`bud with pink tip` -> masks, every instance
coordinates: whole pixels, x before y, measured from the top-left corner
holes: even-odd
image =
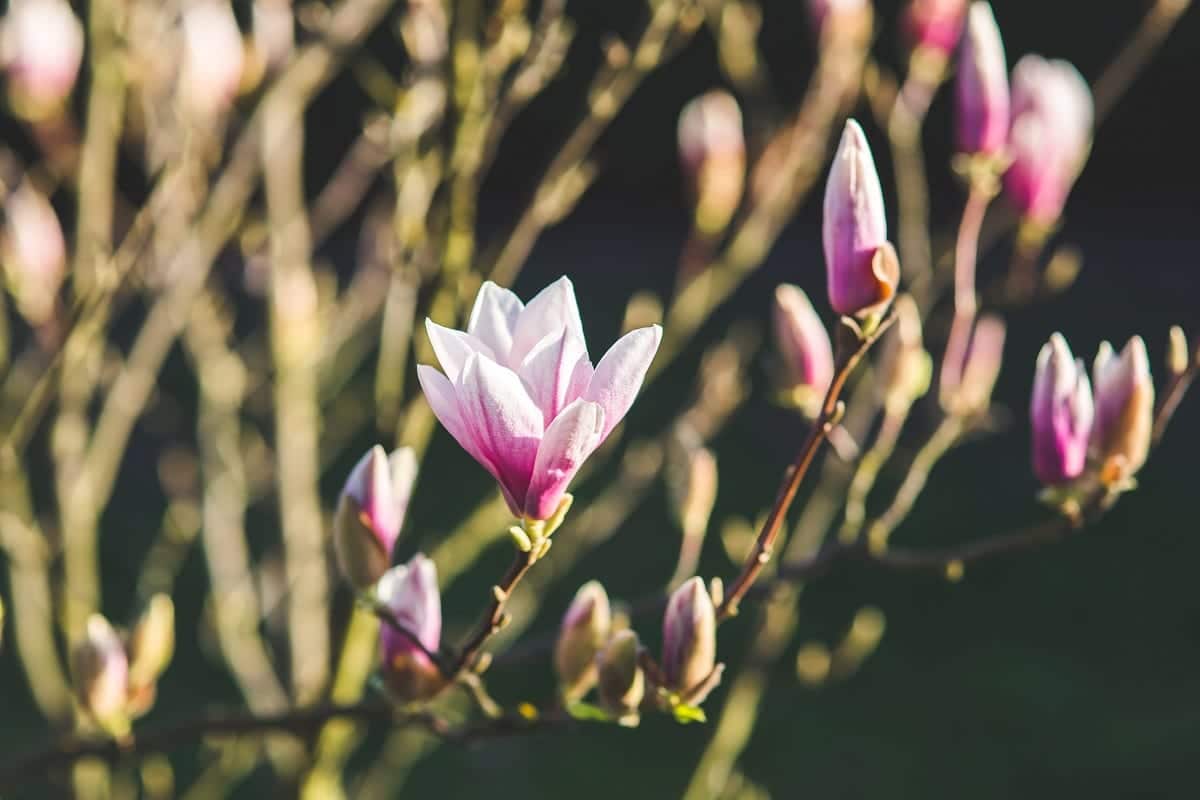
[[[0,37],[0,52],[7,70],[16,105],[37,119],[58,109],[64,104],[76,81],[83,53],[84,41],[82,26],[65,0],[12,0]]]
[[[978,318],[961,364],[950,361],[951,351],[947,349],[941,372],[940,391],[940,402],[947,412],[966,417],[974,416],[985,412],[989,406],[993,389],[1001,368],[1006,331],[1005,324],[999,316],[989,314]]]
[[[881,313],[894,297],[899,279],[899,264],[893,247],[887,240],[887,228],[882,189],[870,149],[861,127],[853,120],[848,119],[827,180],[823,213],[823,241],[831,305],[839,314],[868,318]]]
[[[957,135],[959,151],[966,154],[994,158],[1002,154],[1008,137],[1009,117],[1009,92],[1006,61],[1003,43],[990,4],[978,0],[971,4],[961,51],[956,88]]]
[[[695,224],[700,231],[707,234],[717,234],[729,223],[741,200],[746,168],[745,146],[741,112],[733,96],[723,91],[711,91],[687,103],[681,112],[678,124],[678,140],[682,164],[691,184],[695,199]]]
[[[1093,368],[1096,412],[1091,441],[1092,452],[1104,468],[1103,477],[1113,482],[1130,478],[1145,463],[1151,446],[1155,398],[1155,391],[1145,344],[1141,337],[1136,336],[1130,339],[1118,356],[1108,342],[1101,343]]]
[[[245,48],[241,33],[229,4],[220,0],[202,0],[189,6],[183,16],[183,62],[180,87],[181,98],[187,109],[200,118],[208,118],[226,111],[236,98],[242,79],[245,57]]]
[[[663,679],[667,688],[678,693],[683,701],[690,704],[699,704],[713,687],[709,681],[716,670],[716,625],[715,610],[707,587],[701,578],[693,577],[676,589],[669,599],[663,622],[663,640],[662,667]]]
[[[1074,358],[1065,339],[1056,332],[1039,353],[1031,401],[1031,419],[1033,443],[1033,464],[1035,473],[1041,482],[1048,486],[1058,486],[1078,478],[1084,471],[1094,416],[1093,397],[1086,370],[1081,362]]]
[[[962,33],[967,7],[967,0],[911,0],[904,15],[904,27],[914,49],[936,53],[944,58],[949,56],[958,45]]]
[[[124,645],[118,633],[104,617],[94,613],[86,622],[83,638],[76,643],[72,651],[72,672],[76,693],[82,708],[98,725],[114,736],[122,736],[128,729],[127,701],[128,693],[128,659]]]
[[[440,600],[435,563],[418,553],[407,564],[394,567],[379,580],[376,591],[378,600],[392,619],[383,619],[380,632],[381,643],[382,673],[387,685],[396,698],[406,702],[428,700],[446,687],[446,680],[438,666],[429,656],[439,651],[442,625]]]
[[[781,284],[775,291],[773,318],[775,338],[782,359],[787,388],[801,401],[800,405],[810,412],[818,408],[834,376],[833,354],[828,332],[803,290],[791,284]]]
[[[1013,71],[1011,100],[1012,116],[1008,147],[1012,162],[1004,177],[1004,186],[1007,195],[1027,222],[1046,227],[1053,225],[1061,215],[1067,196],[1083,166],[1090,148],[1094,113],[1092,97],[1087,83],[1072,65],[1064,61],[1048,61],[1036,55],[1027,55],[1018,62]]]
[[[343,489],[334,521],[333,538],[338,566],[346,580],[357,588],[365,588],[380,579],[391,563],[392,552],[406,513],[417,473],[416,457],[411,448],[400,448],[389,456],[377,445],[363,456],[351,472]]]
[[[562,621],[555,650],[555,666],[562,695],[568,702],[581,698],[596,682],[596,657],[608,638],[611,624],[611,611],[608,597],[602,585],[597,581],[589,581],[578,590]]]
[[[640,644],[636,633],[628,628],[614,634],[602,651],[597,655],[598,693],[602,707],[617,718],[620,723],[628,726],[637,725],[639,718],[638,710],[645,695],[645,675],[639,663]]]
[[[5,223],[0,251],[7,283],[21,314],[33,325],[39,325],[47,321],[53,313],[66,268],[66,244],[58,218],[48,199],[26,179],[9,196],[5,205]]]

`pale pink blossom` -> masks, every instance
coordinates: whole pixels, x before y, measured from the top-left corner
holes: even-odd
[[[9,80],[21,98],[39,109],[56,107],[66,100],[76,81],[83,53],[84,39],[81,23],[65,0],[13,0],[3,26],[2,49]]]

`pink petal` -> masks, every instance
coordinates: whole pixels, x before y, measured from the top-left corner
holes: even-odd
[[[494,476],[498,472],[484,443],[478,440],[472,427],[468,425],[463,415],[454,385],[435,368],[427,365],[418,365],[417,369],[419,383],[436,417],[459,444],[478,462]]]
[[[562,409],[581,392],[581,388],[571,395],[576,383],[573,379],[577,369],[587,371],[579,365],[583,362],[590,368],[585,343],[571,332],[569,328],[563,327],[557,335],[551,334],[543,338],[529,353],[520,365],[519,374],[533,400],[542,411],[545,424],[549,425]]]
[[[525,514],[534,519],[546,519],[554,514],[568,485],[586,459],[601,441],[605,422],[605,410],[597,403],[576,399],[558,415],[547,429],[539,447],[525,503]]]
[[[426,318],[426,329],[432,346],[444,373],[452,382],[456,382],[468,357],[476,351],[495,359],[494,353],[490,347],[469,334],[442,326]]]
[[[655,325],[632,331],[618,340],[600,361],[582,398],[600,404],[605,413],[602,440],[624,417],[634,400],[661,341],[662,331],[660,326]]]
[[[509,363],[514,365],[521,363],[529,352],[548,334],[556,334],[565,326],[582,341],[586,342],[579,311],[571,281],[564,276],[543,290],[533,298],[521,313],[514,329],[512,348],[509,354]]]
[[[514,293],[487,280],[479,289],[467,326],[467,333],[489,347],[501,363],[510,364],[508,357],[512,348],[513,332],[517,322],[525,306]]]

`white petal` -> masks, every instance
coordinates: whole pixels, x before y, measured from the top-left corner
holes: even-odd
[[[487,280],[479,289],[467,326],[467,332],[481,342],[489,347],[502,364],[508,363],[508,357],[512,347],[513,332],[524,305],[514,293]]]
[[[468,357],[477,352],[495,358],[490,347],[469,334],[440,325],[427,318],[426,329],[432,346],[443,371],[452,382],[456,381]]]
[[[582,341],[586,342],[578,307],[571,281],[564,276],[547,287],[531,300],[521,313],[514,330],[512,348],[509,355],[509,364],[520,364],[537,343],[550,334],[556,334],[565,326]]]
[[[633,330],[618,340],[597,365],[587,389],[583,394],[584,399],[599,403],[605,411],[603,438],[622,420],[636,397],[645,375],[661,342],[662,330],[659,325]]]
[[[601,441],[605,423],[605,413],[600,404],[578,399],[567,406],[547,429],[539,447],[525,503],[525,513],[536,519],[546,519],[556,511],[563,494],[583,463]]]
[[[495,474],[496,470],[484,443],[478,440],[473,429],[463,416],[455,386],[435,368],[427,365],[418,365],[417,370],[419,383],[435,415],[445,428],[466,451],[491,473]]]
[[[519,374],[531,397],[542,411],[545,424],[549,425],[562,409],[582,391],[573,379],[581,362],[588,362],[585,343],[572,333],[569,328],[564,327],[559,333],[546,336],[531,350],[520,365]],[[572,388],[576,388],[575,394],[571,394]]]

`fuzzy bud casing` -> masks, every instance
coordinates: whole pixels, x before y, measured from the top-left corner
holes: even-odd
[[[608,637],[611,624],[611,613],[609,599],[602,585],[597,581],[589,581],[578,590],[562,621],[555,650],[555,666],[562,695],[568,702],[582,697],[596,683],[596,657]]]

